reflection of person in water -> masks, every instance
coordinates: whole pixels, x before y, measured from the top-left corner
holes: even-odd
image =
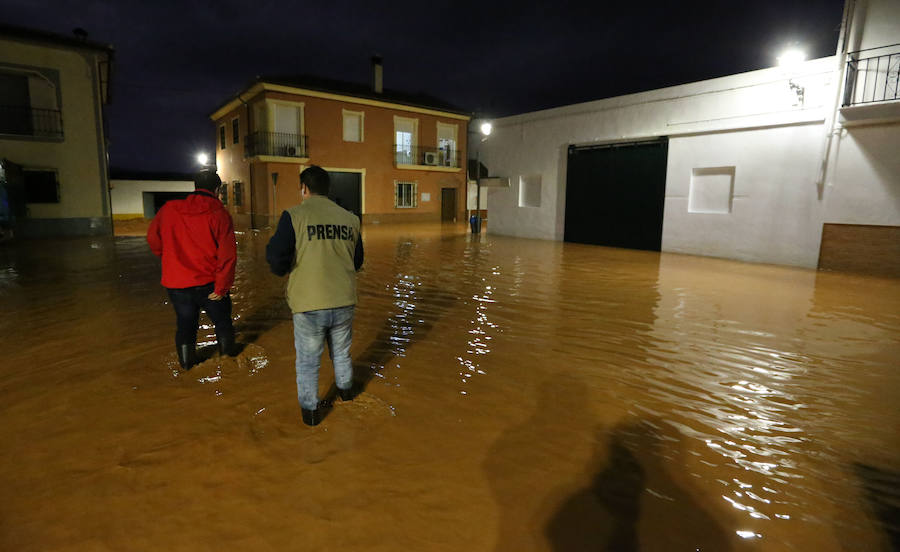
[[[180,364],[186,370],[196,363],[195,351],[200,309],[204,310],[215,325],[220,354],[233,355],[235,345],[229,292],[234,280],[236,260],[236,245],[232,219],[215,194],[222,182],[214,172],[204,171],[195,176],[195,191],[182,200],[171,200],[165,203],[151,222],[146,238],[152,251],[162,259],[162,285],[167,288],[177,318],[176,347]]]

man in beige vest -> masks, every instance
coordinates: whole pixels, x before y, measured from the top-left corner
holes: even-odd
[[[266,256],[272,272],[280,277],[289,274],[286,297],[293,314],[298,395],[304,423],[313,426],[322,421],[323,413],[318,398],[318,376],[321,357],[326,340],[335,373],[335,382],[342,400],[352,400],[352,367],[350,355],[354,309],[356,302],[356,272],[363,264],[363,248],[360,233],[360,221],[357,216],[339,206],[327,197],[330,183],[328,173],[319,166],[311,166],[300,174],[302,203],[283,212],[276,231],[267,245]]]

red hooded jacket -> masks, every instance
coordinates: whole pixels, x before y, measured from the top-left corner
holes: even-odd
[[[215,283],[215,293],[222,295],[228,292],[233,284],[236,264],[236,244],[232,219],[222,204],[211,192],[202,189],[196,191],[183,200],[170,200],[163,205],[150,224],[147,235],[147,241],[154,254],[162,258],[162,273],[161,284],[167,288],[185,288]]]

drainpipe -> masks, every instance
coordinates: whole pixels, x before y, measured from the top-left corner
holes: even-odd
[[[816,181],[819,199],[823,200],[833,144],[834,135],[841,132],[840,128],[835,130],[841,105],[841,95],[844,90],[847,64],[846,55],[848,48],[849,35],[853,19],[853,15],[856,5],[856,0],[846,0],[844,10],[836,55],[837,67],[835,73],[837,77],[833,105],[830,115],[825,122],[825,130],[826,134],[821,155],[821,162],[818,177]]]
[[[276,214],[277,206],[277,182],[279,173],[275,172],[272,172],[273,190],[272,221],[274,224]]]

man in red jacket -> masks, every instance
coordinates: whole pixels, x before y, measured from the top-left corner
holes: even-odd
[[[189,369],[196,363],[195,351],[200,309],[204,310],[214,324],[220,353],[233,355],[235,342],[231,314],[232,307],[229,292],[234,280],[236,260],[236,245],[232,219],[215,194],[222,183],[217,174],[211,171],[202,171],[195,176],[195,191],[182,200],[167,201],[153,219],[147,232],[147,240],[151,250],[162,259],[162,285],[166,288],[176,313],[177,327],[175,339],[179,362],[184,369]]]

